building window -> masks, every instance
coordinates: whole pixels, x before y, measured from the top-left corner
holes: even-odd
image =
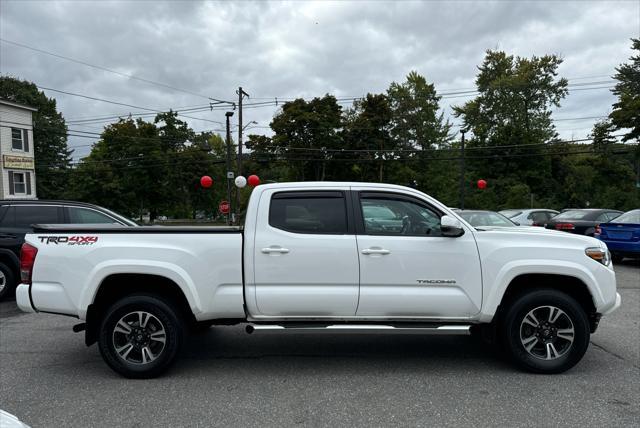
[[[29,152],[28,135],[28,130],[25,129],[11,128],[12,142],[12,149],[22,151]]]
[[[26,172],[20,172],[8,171],[9,179],[9,189],[11,195],[31,195],[31,178],[30,173]]]

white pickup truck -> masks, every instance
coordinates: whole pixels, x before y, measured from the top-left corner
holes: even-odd
[[[444,205],[415,189],[385,184],[310,182],[261,185],[254,189],[248,205],[244,228],[220,227],[141,227],[69,225],[36,225],[33,234],[27,234],[21,257],[22,284],[17,287],[17,303],[23,311],[68,315],[84,321],[73,328],[84,332],[87,346],[97,342],[103,358],[112,369],[127,377],[153,377],[165,371],[174,361],[188,328],[246,323],[247,332],[283,332],[466,334],[478,331],[502,344],[517,364],[532,372],[559,373],[575,365],[582,357],[602,315],[617,309],[621,301],[606,244],[593,238],[534,228],[473,228]]]

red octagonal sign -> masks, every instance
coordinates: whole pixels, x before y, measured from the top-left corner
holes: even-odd
[[[227,201],[224,200],[219,203],[219,211],[223,214],[228,214],[230,210],[230,205],[228,201]]]

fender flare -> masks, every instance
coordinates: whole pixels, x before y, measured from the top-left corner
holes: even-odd
[[[184,269],[174,264],[156,261],[142,260],[109,260],[95,266],[90,273],[88,282],[81,294],[78,307],[81,308],[78,315],[82,319],[86,319],[87,309],[94,301],[99,290],[105,279],[116,274],[153,275],[163,277],[175,283],[180,289],[184,295],[194,315],[203,311],[201,301],[196,292],[195,283]]]
[[[601,290],[597,287],[597,282],[593,274],[588,270],[579,264],[565,261],[549,260],[518,260],[504,265],[497,274],[494,281],[495,287],[486,290],[485,299],[485,307],[483,311],[483,321],[490,321],[496,313],[498,307],[502,301],[507,289],[514,279],[522,275],[533,274],[567,276],[575,278],[584,283],[595,305],[604,300]]]

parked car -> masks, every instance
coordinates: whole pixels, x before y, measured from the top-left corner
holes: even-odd
[[[101,207],[85,203],[66,201],[42,200],[0,200],[0,300],[13,292],[19,277],[19,265],[20,249],[24,241],[25,234],[32,231],[31,225],[36,223],[45,224],[66,224],[70,223],[87,224],[102,224],[109,223],[128,226],[138,226],[134,222],[120,215]]]
[[[564,234],[531,227],[474,228],[443,204],[417,190],[401,186],[369,183],[304,182],[260,185],[253,189],[248,205],[244,227],[109,227],[74,225],[41,225],[28,234],[21,255],[22,282],[16,290],[17,305],[25,312],[49,312],[81,319],[73,331],[84,331],[86,345],[97,343],[102,357],[113,370],[129,378],[148,378],[162,374],[176,360],[188,329],[209,325],[246,324],[247,333],[359,333],[467,335],[476,331],[496,335],[516,364],[536,373],[560,373],[580,362],[602,315],[614,311],[622,303],[605,243],[590,237]]]
[[[596,226],[595,237],[606,243],[612,255],[614,262],[620,262],[624,257],[635,258],[640,258],[640,208],[627,212],[607,223],[602,223],[598,226]]]
[[[457,210],[456,213],[474,227],[517,227],[517,224],[502,214],[497,212],[484,210]]]
[[[512,221],[520,225],[527,226],[544,226],[551,218],[559,214],[559,212],[551,209],[511,209],[499,211],[499,213],[507,217]]]
[[[578,234],[590,236],[594,236],[596,226],[601,223],[605,223],[609,222],[622,214],[622,211],[607,209],[574,209],[562,212],[549,220],[545,226],[548,229],[553,229]]]

